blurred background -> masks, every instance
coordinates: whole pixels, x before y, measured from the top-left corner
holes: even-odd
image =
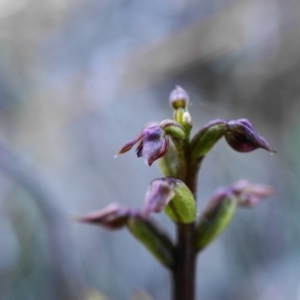
[[[71,222],[72,217],[99,209],[114,201],[136,208],[141,207],[149,181],[161,175],[155,163],[150,169],[131,152],[116,159],[114,155],[124,143],[136,136],[146,123],[173,117],[168,102],[169,93],[177,83],[187,90],[191,99],[190,111],[193,117],[194,133],[210,120],[218,118],[233,119],[248,118],[278,152],[274,157],[262,149],[246,154],[236,153],[221,140],[205,160],[199,178],[199,209],[216,188],[230,184],[242,178],[274,186],[277,194],[252,210],[240,210],[228,230],[198,257],[197,291],[199,299],[230,300],[275,300],[300,299],[300,162],[300,2],[296,0],[197,0],[154,0],[150,1],[124,0],[107,1],[103,0],[0,0],[0,279],[0,300],[150,299],[166,300],[170,295],[169,274],[147,251],[124,230],[111,233],[100,228]],[[174,226],[162,215],[154,217],[173,234]]]

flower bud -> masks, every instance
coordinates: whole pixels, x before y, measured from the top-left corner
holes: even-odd
[[[186,111],[186,113],[185,111],[182,117],[182,123],[186,126],[192,127],[192,119],[190,113]]]
[[[196,229],[196,244],[197,250],[201,250],[208,245],[220,235],[230,224],[238,207],[252,207],[260,203],[265,198],[269,196],[273,193],[273,189],[270,186],[254,184],[246,180],[241,180],[236,183],[228,187],[220,189],[208,202],[203,212],[198,219]]]
[[[173,267],[174,251],[174,246],[171,240],[167,234],[152,221],[145,219],[142,215],[131,216],[127,224],[127,227],[134,237],[142,243],[161,263],[168,267]]]
[[[184,89],[179,86],[176,86],[174,90],[170,93],[169,100],[169,102],[172,108],[176,110],[180,108],[187,109],[188,104],[189,102],[189,98],[188,94]]]
[[[229,121],[227,124],[228,130],[225,134],[225,138],[228,144],[235,150],[239,152],[249,152],[257,149],[258,148],[262,148],[274,154],[276,151],[272,150],[268,142],[262,137],[258,134],[249,120],[245,119],[238,119],[240,120]]]
[[[173,221],[186,224],[191,223],[195,220],[196,216],[196,206],[194,198],[191,192],[187,186],[181,181],[177,179],[173,178],[160,178],[152,181],[148,189],[145,200],[145,205],[144,212],[146,216],[153,212],[159,212],[164,209],[166,214],[170,217]]]
[[[165,213],[175,222],[187,224],[194,222],[196,218],[196,203],[193,195],[189,188],[185,184],[185,183],[178,179],[171,178],[167,178],[170,183],[175,183],[174,190],[174,196],[165,208]]]
[[[185,139],[185,132],[183,126],[177,122],[172,120],[166,119],[159,124],[160,128],[162,128],[166,134],[167,134],[173,138],[179,139],[181,140]]]
[[[193,160],[196,160],[201,157],[207,154],[212,148],[215,144],[225,133],[227,129],[226,125],[226,121],[221,119],[217,119],[212,121],[207,124],[196,134],[191,142],[191,156]]]
[[[232,220],[237,208],[237,203],[236,198],[233,194],[220,192],[222,193],[217,194],[212,198],[208,202],[206,207],[203,212],[198,219],[198,223],[196,227],[196,244],[197,250],[201,250],[208,245],[220,235],[228,226]]]

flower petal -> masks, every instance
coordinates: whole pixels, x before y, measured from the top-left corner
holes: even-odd
[[[174,196],[173,191],[175,184],[170,182],[163,178],[159,178],[161,179],[156,179],[151,182],[148,188],[145,198],[145,207],[144,212],[146,216],[153,212],[157,213],[163,210],[172,198]]]
[[[127,221],[131,214],[128,208],[123,207],[118,204],[114,203],[113,203],[98,211],[93,212],[83,216],[80,216],[73,219],[80,222],[95,224],[96,225],[100,225],[108,229],[117,229],[122,227],[126,225]]]
[[[143,145],[143,140],[142,140],[137,147],[135,153],[136,151],[137,157],[142,157]]]
[[[166,153],[168,147],[168,143],[166,140],[164,130],[157,126],[156,127],[152,127],[145,130],[144,131],[143,143],[142,152],[142,156],[149,166],[151,166],[154,161],[162,156]]]
[[[251,208],[259,204],[266,198],[270,196],[274,193],[274,189],[270,186],[266,185],[256,184],[252,183],[247,180],[240,180],[232,186],[232,191],[233,189],[234,193],[238,195],[238,203],[239,207]]]
[[[276,151],[272,150],[268,142],[263,137],[258,134],[249,120],[245,119],[238,119],[240,120],[230,121],[227,124],[228,130],[225,134],[225,138],[228,144],[235,150],[239,152],[249,152],[254,150],[258,148],[262,148],[274,154]]]
[[[119,154],[120,155],[132,149],[132,148],[139,140],[143,138],[143,131],[137,138],[130,141],[125,144],[119,151],[115,156],[116,158]]]

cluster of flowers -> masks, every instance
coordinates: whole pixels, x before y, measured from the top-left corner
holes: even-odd
[[[150,217],[151,213],[164,211],[174,223],[195,224],[195,247],[197,251],[201,250],[210,243],[225,230],[231,221],[238,207],[252,207],[272,193],[272,188],[268,186],[253,184],[247,181],[243,180],[220,190],[209,200],[203,212],[197,216],[195,188],[197,173],[202,160],[220,138],[224,137],[230,147],[239,152],[249,152],[259,148],[263,148],[271,153],[275,152],[264,138],[258,134],[251,122],[247,119],[229,120],[218,119],[207,123],[190,141],[190,134],[192,127],[192,120],[188,110],[189,98],[187,92],[180,87],[176,87],[170,95],[170,104],[174,111],[174,120],[167,119],[154,126],[147,127],[134,139],[125,144],[116,155],[117,156],[130,150],[136,145],[136,155],[143,158],[150,167],[157,159],[165,177],[156,179],[151,182],[146,193],[144,208],[140,210],[134,210],[118,204],[112,204],[102,210],[77,218],[82,222],[97,224],[109,229],[115,229],[127,227],[134,236],[147,247],[154,256],[166,266],[172,268],[174,261],[174,253],[175,245],[166,232],[155,223]]]

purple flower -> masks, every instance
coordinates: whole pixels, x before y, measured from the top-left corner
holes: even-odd
[[[153,126],[143,130],[141,134],[137,138],[132,140],[124,145],[117,154],[118,155],[122,154],[128,151],[137,143],[139,143],[136,149],[136,153],[138,157],[143,157],[150,167],[154,161],[165,155],[168,150],[169,144],[169,136],[165,132],[160,126]]]
[[[175,181],[173,183],[171,178],[159,178],[161,179],[156,179],[151,182],[148,188],[145,198],[145,207],[144,212],[145,216],[149,216],[150,213],[155,212],[157,213],[163,210],[170,201],[174,196]]]
[[[135,214],[132,212],[127,208],[115,203],[113,203],[98,211],[93,212],[83,216],[80,216],[73,219],[80,222],[81,222],[93,224],[98,225],[100,225],[107,229],[116,229],[121,228],[125,226],[131,214]]]
[[[263,137],[258,134],[249,120],[245,119],[238,119],[240,120],[229,121],[227,124],[228,131],[225,134],[225,138],[228,144],[235,150],[239,152],[249,152],[254,150],[258,148],[262,148],[273,153],[277,152],[271,149],[269,144]]]
[[[249,181],[243,179],[227,187],[222,188],[217,191],[210,199],[207,203],[206,209],[204,209],[206,217],[213,216],[218,210],[223,201],[230,199],[234,199],[239,207],[247,208],[251,208],[259,204],[266,198],[270,196],[274,193],[274,189],[270,186],[266,185],[256,184]]]
[[[231,188],[233,192],[238,198],[238,203],[239,207],[251,208],[261,203],[263,199],[264,199],[270,196],[274,193],[274,189],[270,186],[252,183],[247,180],[241,180],[232,185]]]

